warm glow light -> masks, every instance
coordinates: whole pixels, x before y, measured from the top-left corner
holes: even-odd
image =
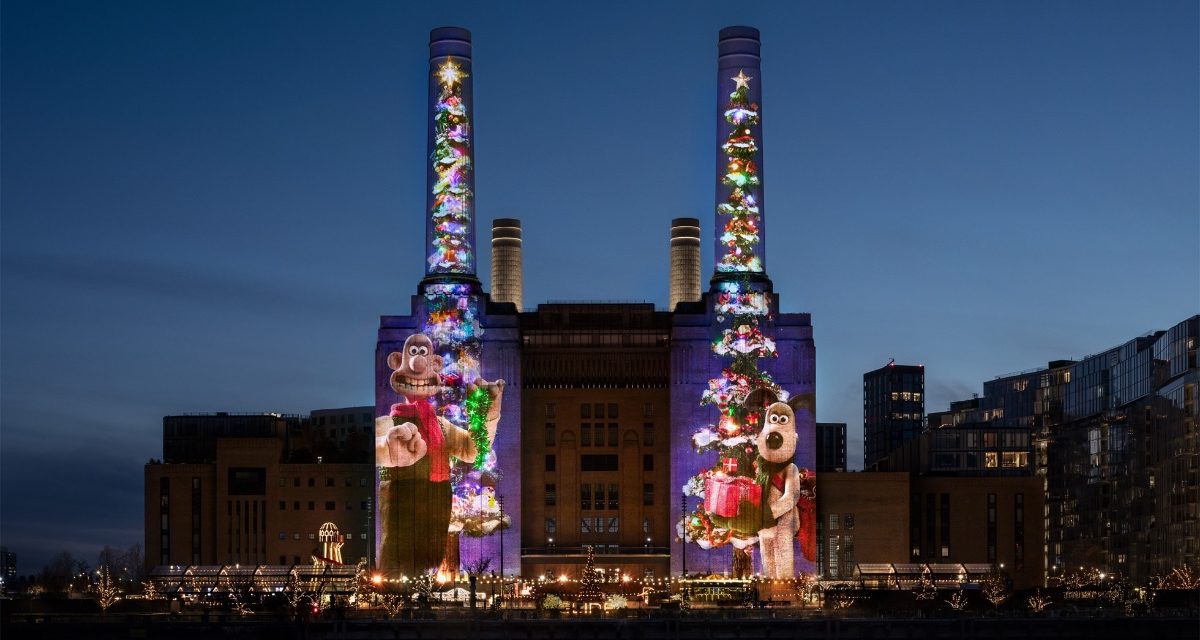
[[[459,82],[463,78],[467,75],[452,60],[447,59],[446,63],[439,68],[438,76],[443,85],[451,87]]]
[[[564,574],[559,576],[558,581],[561,583],[565,583],[567,580],[567,576]]]

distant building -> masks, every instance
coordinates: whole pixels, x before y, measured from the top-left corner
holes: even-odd
[[[16,588],[17,582],[17,556],[15,552],[10,552],[6,547],[0,546],[0,591],[8,591]]]
[[[1129,577],[1139,583],[1178,567],[1200,564],[1200,403],[1200,367],[1196,356],[1200,338],[1200,316],[1193,316],[1166,330],[1146,335],[1073,363],[1059,372],[1052,369],[1042,374],[1061,379],[1062,423],[1047,422],[1036,432],[1041,474],[1045,476],[1049,525],[1047,539],[1048,572],[1052,577],[1082,565]]]
[[[369,557],[375,469],[371,463],[373,419],[371,406],[314,411],[308,418],[275,414],[212,414],[164,417],[164,458],[145,465],[145,544],[147,566],[219,564],[305,564],[323,553],[319,534],[323,524],[333,522],[345,537],[341,555],[350,564]]]
[[[864,421],[864,469],[870,469],[903,444],[918,437],[922,429],[924,414],[924,365],[900,365],[890,363],[883,367],[863,375]]]
[[[846,438],[847,423],[830,423],[816,422],[816,463],[818,472],[845,471],[847,467]]]
[[[1200,561],[1200,444],[1200,371],[1196,357],[1200,334],[1200,316],[1193,316],[1164,331],[1153,332],[1083,359],[1050,361],[1045,368],[997,377],[983,384],[983,396],[951,403],[949,411],[930,413],[927,431],[888,453],[873,469],[881,471],[910,471],[930,481],[937,476],[1035,476],[1044,483],[1043,571],[1052,579],[1083,566],[1127,577],[1140,584],[1171,569]]]

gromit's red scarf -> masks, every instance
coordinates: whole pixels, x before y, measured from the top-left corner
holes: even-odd
[[[391,405],[390,416],[395,419],[400,418],[415,422],[419,432],[427,446],[426,456],[431,462],[429,477],[430,482],[443,482],[449,480],[449,462],[445,447],[444,437],[435,411],[428,401],[420,400],[414,403],[398,403]],[[397,424],[401,424],[406,420],[393,420]]]

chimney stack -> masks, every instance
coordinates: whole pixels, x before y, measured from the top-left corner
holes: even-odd
[[[513,302],[519,312],[522,308],[523,296],[523,274],[522,233],[520,219],[498,218],[492,222],[491,278],[492,288],[491,299],[496,302]]]
[[[760,43],[758,29],[744,26],[732,26],[720,30],[718,45],[717,96],[716,200],[715,205],[713,291],[723,282],[756,282],[769,287],[765,264],[765,224],[763,188],[763,138],[761,126],[762,75],[760,65]]]
[[[701,277],[700,246],[700,227],[699,220],[695,218],[677,218],[672,220],[670,242],[670,275],[669,310],[673,311],[679,302],[695,302],[701,299],[700,285]]]
[[[428,106],[428,122],[432,123],[427,143],[429,163],[427,170],[427,220],[426,243],[427,250],[426,273],[421,286],[440,283],[477,285],[475,257],[475,224],[473,146],[473,103],[470,31],[457,27],[442,27],[431,30],[429,47]]]

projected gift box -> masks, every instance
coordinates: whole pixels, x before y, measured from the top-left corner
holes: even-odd
[[[705,479],[705,497],[704,506],[715,525],[735,531],[751,533],[759,530],[762,526],[763,511],[762,504],[762,486],[756,483],[749,477],[715,474]]]

